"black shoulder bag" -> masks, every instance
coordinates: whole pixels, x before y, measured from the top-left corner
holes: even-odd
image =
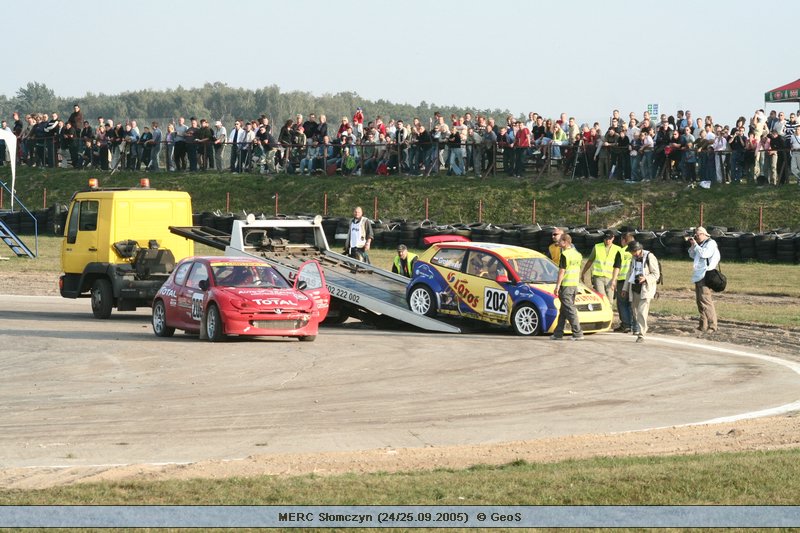
[[[711,270],[707,270],[705,274],[704,281],[705,285],[715,292],[723,292],[727,285],[727,278],[721,271],[719,262],[717,267]],[[709,260],[707,258],[707,265],[709,264]]]

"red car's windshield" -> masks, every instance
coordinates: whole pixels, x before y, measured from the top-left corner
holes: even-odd
[[[212,272],[216,286],[231,287],[248,287],[271,288],[290,288],[289,284],[273,267],[266,265],[212,265]]]

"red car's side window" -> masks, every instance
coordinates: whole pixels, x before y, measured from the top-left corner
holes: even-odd
[[[208,271],[205,265],[201,263],[195,263],[192,269],[186,282],[186,288],[199,288],[200,282],[204,280],[209,280]]]
[[[183,285],[186,279],[189,269],[193,263],[188,262],[179,266],[175,274],[174,281],[175,285]]]

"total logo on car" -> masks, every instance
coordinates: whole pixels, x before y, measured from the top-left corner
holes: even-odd
[[[227,335],[270,336],[296,337],[301,341],[315,341],[319,324],[326,317],[331,299],[320,264],[315,261],[309,261],[301,265],[293,282],[289,281],[268,263],[250,258],[218,257],[191,257],[180,262],[156,295],[152,309],[153,332],[160,337],[171,337],[177,328],[190,333],[199,333],[201,337],[214,342],[223,340]]]
[[[443,242],[435,244],[418,257],[406,293],[409,309],[418,314],[432,316],[439,314],[473,319],[497,325],[511,327],[516,334],[526,336],[538,335],[552,332],[555,328],[560,308],[560,301],[554,293],[558,272],[558,266],[541,253],[521,247],[490,243]],[[576,299],[581,326],[586,334],[610,330],[613,314],[608,299],[581,283]]]

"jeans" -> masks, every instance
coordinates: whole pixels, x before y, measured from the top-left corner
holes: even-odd
[[[653,151],[644,151],[642,155],[641,167],[640,172],[642,176],[642,179],[648,180],[652,179],[653,175],[652,171],[653,159]]]
[[[463,147],[453,148],[452,146],[450,149],[450,168],[453,173],[460,176],[464,174],[464,163],[465,151]]]
[[[727,156],[724,154],[716,152],[715,155],[716,181],[719,183],[722,183],[726,181],[725,170],[725,164]]]
[[[161,144],[153,144],[151,151],[150,159],[147,169],[153,171],[159,171],[159,157],[161,149]]]
[[[631,169],[631,179],[634,181],[641,181],[642,177],[640,169],[640,165],[642,157],[638,155],[630,155]]]
[[[166,163],[168,171],[175,171],[176,169],[174,149],[174,144],[167,144]]]
[[[515,163],[516,175],[519,176],[524,172],[525,168],[525,161],[527,153],[528,148],[514,148]]]
[[[225,144],[216,144],[214,147],[214,158],[215,168],[218,172],[223,170],[223,163]]]
[[[617,308],[622,328],[635,330],[637,329],[632,325],[636,323],[633,319],[631,305],[629,298],[617,297]],[[624,284],[624,280],[617,280],[617,293],[621,295]]]
[[[731,155],[731,168],[732,180],[735,182],[740,182],[743,176],[744,156],[743,152],[734,151]]]

